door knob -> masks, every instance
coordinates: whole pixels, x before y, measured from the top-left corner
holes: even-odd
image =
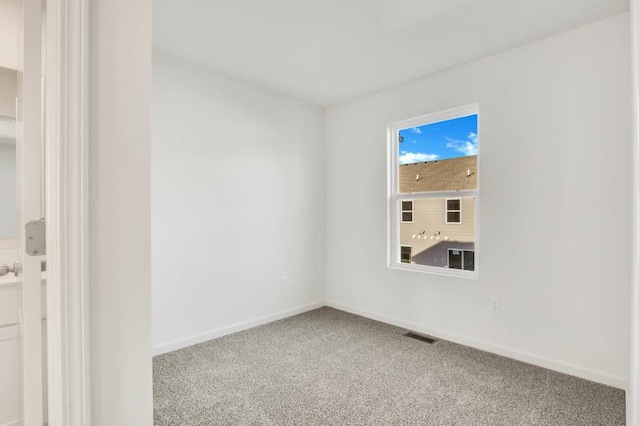
[[[20,264],[18,260],[15,260],[11,266],[4,264],[0,264],[0,276],[2,276],[6,275],[11,272],[13,272],[17,278],[21,269]],[[46,271],[46,261],[41,261],[41,271],[44,272]]]
[[[19,264],[18,260],[14,261],[13,265],[11,266],[4,264],[0,264],[0,276],[2,276],[6,275],[11,272],[15,273],[16,278],[18,276]]]

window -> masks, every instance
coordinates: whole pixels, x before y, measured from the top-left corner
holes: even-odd
[[[412,259],[411,255],[412,251],[412,247],[410,246],[401,246],[401,259],[400,259],[402,263],[412,263]]]
[[[479,192],[478,179],[478,105],[472,105],[410,119],[391,124],[388,128],[389,156],[388,175],[388,232],[388,267],[477,278],[478,266],[475,261],[475,254],[478,250],[477,232]]]
[[[475,255],[474,251],[467,250],[449,249],[448,252],[448,262],[449,268],[454,269],[470,271],[474,271],[475,261]]]
[[[411,200],[403,200],[401,203],[401,221],[404,223],[409,223],[413,222],[413,201]]]
[[[446,220],[445,218],[447,224],[461,224],[461,198],[455,199],[446,199]]]

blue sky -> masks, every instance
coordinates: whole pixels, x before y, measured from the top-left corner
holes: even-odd
[[[450,120],[402,130],[398,133],[403,137],[403,142],[399,144],[399,151],[398,156],[400,164],[404,164],[453,158],[477,154],[477,114]]]

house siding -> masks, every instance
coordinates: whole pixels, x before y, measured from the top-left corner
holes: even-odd
[[[461,198],[461,224],[446,224],[446,199],[413,199],[413,223],[400,223],[400,246],[412,246],[412,260],[421,253],[444,241],[448,241],[448,246],[456,247],[454,243],[473,243],[475,239],[475,198]],[[419,263],[435,266],[445,266],[440,259],[426,263]],[[399,202],[399,218],[401,215],[401,206]],[[464,248],[468,248],[468,244],[464,244]],[[439,232],[439,235],[434,235]]]

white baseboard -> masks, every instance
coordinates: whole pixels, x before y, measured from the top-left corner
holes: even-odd
[[[273,314],[248,320],[195,335],[173,341],[153,347],[152,352],[153,356],[159,355],[170,352],[207,341],[262,325],[292,316],[323,307],[326,304],[322,301],[313,303],[290,309]]]
[[[21,420],[17,419],[13,421],[11,421],[0,426],[19,426]]]
[[[625,390],[627,386],[627,378],[616,376],[600,371],[582,367],[530,353],[493,344],[423,326],[412,322],[366,310],[334,301],[326,301],[325,305],[340,310],[403,328],[429,335],[442,339],[489,352],[548,369]]]
[[[408,321],[333,301],[312,303],[273,314],[249,320],[173,341],[153,347],[153,356],[170,352],[248,329],[326,306],[403,328],[422,333],[453,342],[517,360],[566,374],[625,390],[627,386],[627,379],[622,377],[560,361],[527,352],[485,342],[474,339],[427,327]],[[14,426],[10,424],[1,426]]]

